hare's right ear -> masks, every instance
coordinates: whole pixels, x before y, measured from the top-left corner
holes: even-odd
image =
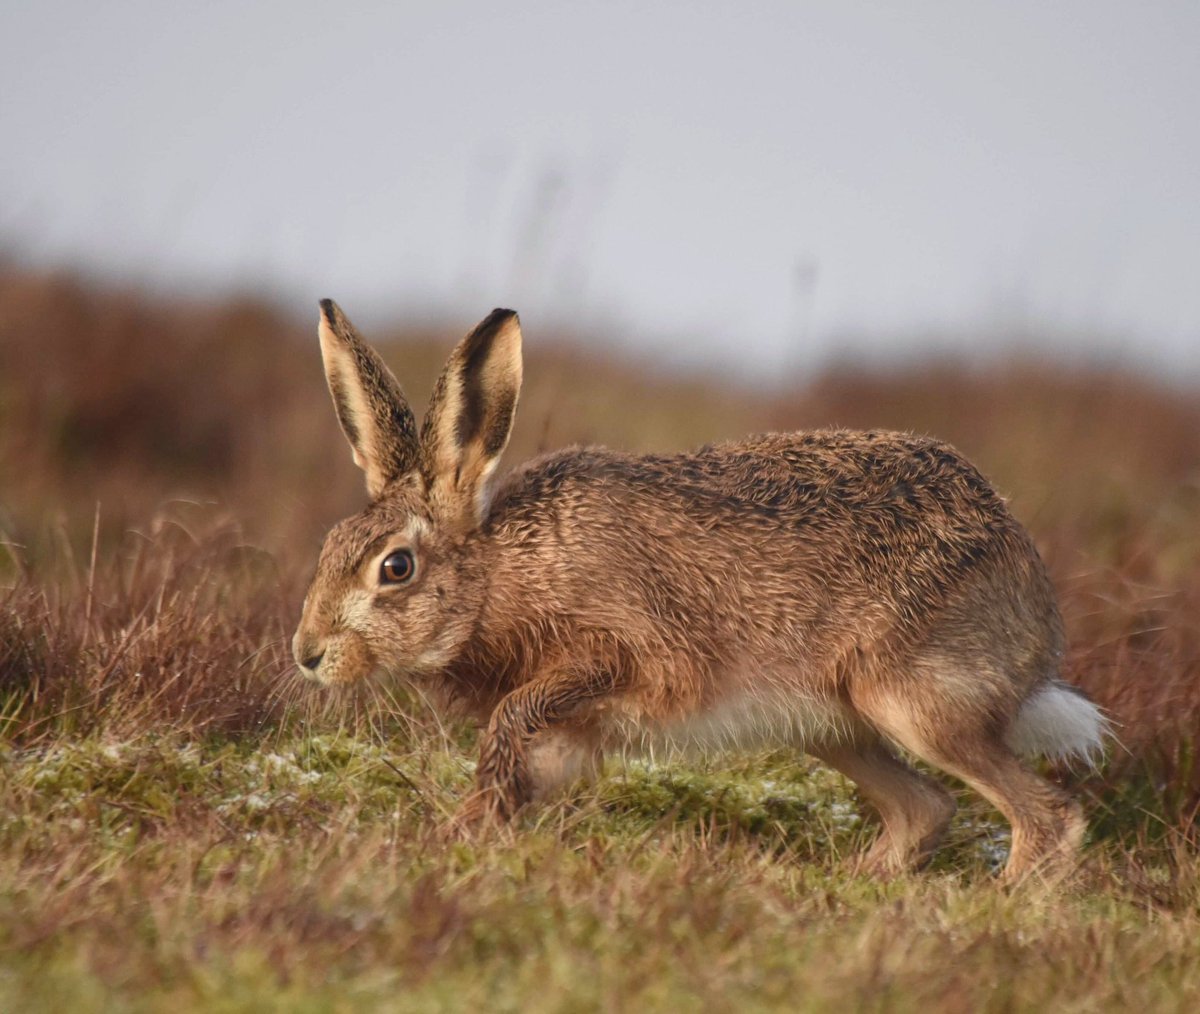
[[[320,302],[319,337],[326,378],[340,424],[352,448],[354,461],[365,473],[367,489],[371,499],[376,499],[390,482],[417,468],[419,453],[415,419],[397,380],[376,352],[364,342],[336,304],[327,299]]]
[[[508,442],[522,381],[521,330],[516,312],[497,308],[458,344],[447,363],[433,393],[422,430],[422,466],[430,505],[442,521],[471,528],[483,520],[486,483]]]

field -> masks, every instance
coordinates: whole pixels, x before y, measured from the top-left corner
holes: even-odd
[[[578,440],[660,451],[758,430],[837,425],[904,428],[949,439],[993,479],[1034,534],[1058,586],[1072,644],[1067,674],[1109,710],[1121,737],[1097,771],[1056,771],[1087,803],[1091,838],[1079,877],[1058,891],[994,885],[1007,834],[997,815],[965,791],[950,840],[927,872],[884,884],[854,875],[848,859],[875,833],[843,779],[809,761],[783,752],[611,767],[593,790],[527,816],[512,833],[453,843],[441,829],[470,782],[475,730],[443,719],[398,686],[330,696],[297,683],[287,647],[323,531],[362,503],[361,481],[333,419],[315,345],[315,304],[285,313],[250,299],[188,304],[24,271],[0,265],[0,1011],[684,1010],[993,1011],[1196,1010],[1200,996],[1200,394],[1116,370],[1063,368],[1032,360],[833,370],[764,392],[595,357],[530,330],[521,413],[507,461]],[[408,391],[420,402],[456,335],[431,332],[376,336]]]

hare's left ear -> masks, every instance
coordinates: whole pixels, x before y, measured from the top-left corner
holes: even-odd
[[[336,304],[327,299],[320,302],[319,340],[328,385],[340,424],[352,448],[354,461],[364,470],[369,497],[375,501],[390,482],[417,469],[419,457],[415,418],[397,380],[376,352],[365,343]]]
[[[486,480],[493,471],[509,439],[522,380],[521,331],[516,312],[497,308],[457,345],[437,383],[421,434],[422,470],[427,486],[430,506],[442,520],[473,527],[481,523],[485,510]]]

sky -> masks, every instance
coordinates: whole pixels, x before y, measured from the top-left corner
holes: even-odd
[[[1200,2],[979,0],[600,3],[194,3],[10,0],[0,8],[0,253],[37,266],[68,266],[169,291],[261,292],[303,315],[328,295],[368,326],[435,319],[467,327],[496,304],[520,309],[527,338],[568,328],[681,365],[705,364],[762,375],[843,356],[881,357],[929,347],[987,353],[1012,336],[1063,355],[1114,354],[1167,371],[1200,372]]]

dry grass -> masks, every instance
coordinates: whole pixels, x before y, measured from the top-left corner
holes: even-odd
[[[533,345],[512,459],[579,439],[661,450],[759,429],[836,424],[917,429],[951,439],[997,481],[1036,535],[1060,588],[1073,647],[1069,672],[1115,715],[1123,744],[1098,774],[1064,774],[1089,798],[1095,843],[1079,886],[1058,899],[997,892],[987,878],[1004,840],[994,816],[972,799],[932,873],[882,886],[846,875],[841,862],[868,836],[840,778],[784,755],[730,758],[688,768],[614,770],[592,796],[532,818],[514,839],[448,848],[435,831],[468,782],[472,729],[442,726],[419,702],[380,694],[328,704],[290,681],[286,643],[323,529],[360,502],[360,483],[329,411],[308,318],[298,323],[254,302],[187,306],[9,270],[0,282],[0,1009],[392,1009],[726,1009],[801,1005],[807,1009],[1188,1009],[1200,994],[1200,867],[1195,836],[1200,784],[1200,398],[1123,374],[1066,372],[1032,362],[978,371],[946,365],[883,375],[844,370],[765,396],[701,380],[677,381]],[[453,335],[398,335],[386,352],[415,397],[426,393]]]

